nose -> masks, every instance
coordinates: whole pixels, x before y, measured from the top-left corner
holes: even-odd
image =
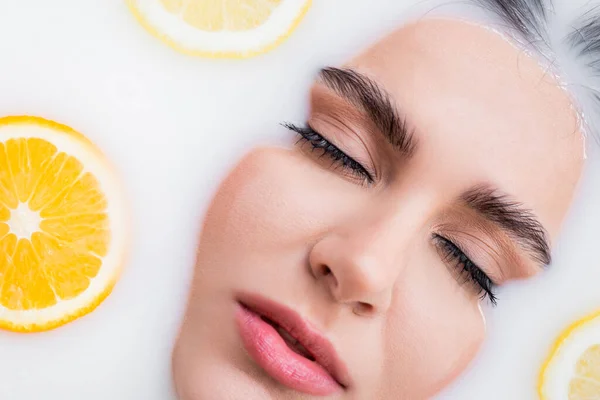
[[[402,269],[402,261],[398,254],[403,251],[399,249],[401,239],[392,227],[372,224],[364,224],[351,230],[330,232],[320,239],[312,248],[309,255],[309,262],[312,275],[321,284],[325,286],[328,291],[337,302],[349,305],[356,314],[363,316],[373,316],[385,312],[390,306],[392,299],[394,287]]]

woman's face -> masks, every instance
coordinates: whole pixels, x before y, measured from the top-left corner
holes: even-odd
[[[308,126],[292,127],[300,140],[293,148],[259,148],[248,154],[225,180],[209,208],[199,246],[197,264],[185,320],[174,352],[174,379],[180,398],[187,400],[222,399],[307,399],[322,396],[333,399],[423,399],[433,395],[455,378],[474,357],[485,335],[485,322],[479,304],[493,302],[496,288],[510,281],[536,275],[549,260],[548,247],[557,234],[581,172],[584,145],[569,97],[537,63],[498,35],[480,26],[447,19],[425,19],[397,30],[340,69],[324,69],[311,90]]]

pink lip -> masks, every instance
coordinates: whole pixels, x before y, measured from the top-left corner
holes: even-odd
[[[347,372],[345,367],[338,357],[332,344],[322,335],[315,330],[294,311],[286,307],[256,295],[245,295],[238,298],[238,308],[236,314],[238,327],[244,346],[250,355],[269,375],[282,384],[297,391],[313,395],[330,395],[345,389],[349,381]],[[274,322],[286,331],[308,350],[315,361],[312,361],[290,349],[282,337],[273,326],[264,321],[261,317],[265,317]]]

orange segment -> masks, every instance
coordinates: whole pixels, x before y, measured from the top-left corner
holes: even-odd
[[[12,174],[10,167],[9,159],[7,157],[4,144],[0,142],[0,171],[3,171],[0,174],[0,203],[8,207],[12,208],[16,208],[18,204],[16,193],[15,186]]]
[[[41,265],[39,258],[33,249],[31,242],[26,239],[19,239],[15,249],[12,261],[8,266],[8,272],[12,279],[7,279],[7,283],[11,283],[3,288],[1,300],[1,304],[9,309],[16,310],[28,310],[36,308],[44,308],[56,304],[56,298]]]
[[[88,253],[77,246],[72,246],[67,242],[63,242],[49,235],[37,233],[32,238],[34,248],[43,254],[53,254],[45,260],[44,268],[46,276],[51,286],[61,300],[68,300],[76,297],[88,288],[91,281],[98,273],[102,264],[102,260]]]
[[[0,239],[4,238],[9,232],[9,227],[7,224],[3,223],[0,222]]]
[[[49,161],[40,175],[35,191],[32,195],[29,205],[32,210],[38,211],[52,201],[55,200],[72,185],[76,183],[77,179],[83,170],[83,167],[79,161],[63,153],[59,153],[56,157]]]
[[[19,296],[19,292],[21,289],[18,285],[19,277],[15,275],[17,272],[14,267],[13,258],[15,254],[17,243],[17,237],[13,234],[9,234],[0,241],[0,275],[2,278],[0,296],[0,304],[5,305],[13,305],[20,304],[21,302],[20,298],[15,298],[15,296]]]
[[[38,139],[28,139],[23,138],[8,140],[5,144],[6,155],[10,155],[10,159],[7,159],[12,177],[18,202],[27,202],[34,190],[34,186],[38,179],[40,174],[44,169],[46,164],[51,161],[53,156],[56,152],[56,147],[45,141]]]
[[[61,241],[70,244],[70,248],[88,252],[103,257],[107,255],[107,244],[110,240],[108,220],[108,216],[102,212],[97,214],[82,214],[43,220],[40,225],[41,229]]]
[[[5,144],[5,148],[7,155],[10,155],[7,161],[9,162],[9,168],[12,174],[13,182],[17,197],[17,200],[21,202],[27,200],[27,197],[23,200],[21,199],[24,195],[26,181],[29,177],[27,174],[28,156],[25,143],[25,139],[20,139],[18,140],[8,140]]]
[[[77,179],[81,170],[81,165],[78,169],[75,165],[76,160],[68,159],[61,173],[66,187],[65,191],[42,207],[40,215],[44,218],[58,217],[73,214],[84,214],[101,212],[106,209],[107,204],[105,196],[101,193],[98,183],[92,174],[86,173],[79,179]]]
[[[35,117],[0,117],[0,223],[0,327],[18,331],[36,331],[54,328],[90,312],[110,293],[122,265],[125,239],[121,195],[116,190],[113,172],[101,154],[85,137],[65,126]]]
[[[26,183],[24,185],[23,191],[24,195],[19,198],[20,202],[25,202],[29,200],[33,194],[42,174],[46,169],[48,165],[52,162],[57,150],[55,146],[43,140],[37,139],[28,139],[26,142],[26,147],[28,151],[28,157],[29,163],[27,168],[20,171]]]
[[[9,220],[11,214],[10,210],[6,207],[4,205],[0,204],[0,221],[4,221],[5,222]]]

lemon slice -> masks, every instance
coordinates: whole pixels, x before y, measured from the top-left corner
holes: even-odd
[[[539,395],[542,400],[600,400],[600,311],[576,322],[564,331],[556,342],[541,371],[539,385]]]
[[[188,54],[219,58],[245,58],[269,51],[284,41],[294,30],[310,7],[311,0],[126,0],[130,8],[140,23],[154,35],[178,51]]]
[[[48,330],[69,322],[93,310],[111,291],[123,266],[127,235],[122,195],[115,174],[100,151],[85,137],[66,126],[37,117],[0,117],[0,328],[23,332]]]

